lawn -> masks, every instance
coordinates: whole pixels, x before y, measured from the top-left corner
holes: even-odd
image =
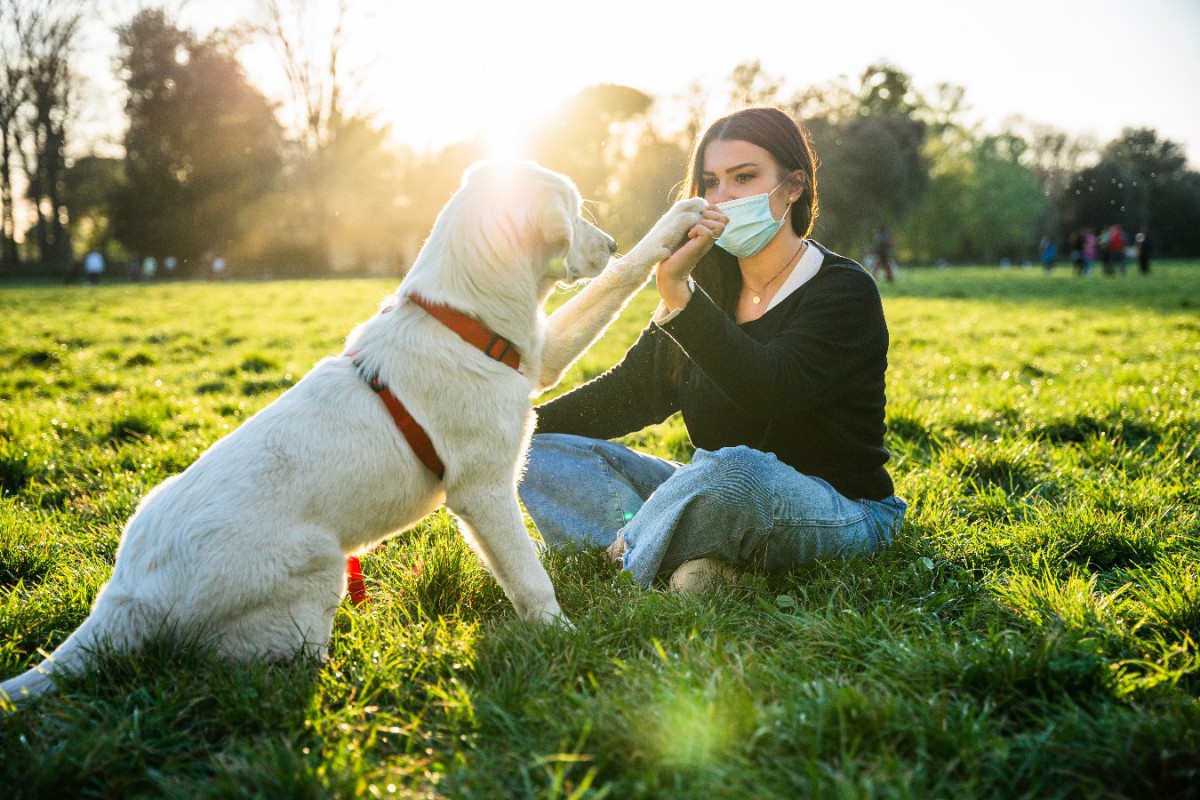
[[[632,587],[595,552],[551,551],[545,561],[576,632],[529,629],[441,512],[363,559],[373,603],[339,610],[328,663],[228,666],[193,648],[161,642],[135,657],[110,657],[25,713],[0,718],[0,785],[10,797],[335,797],[369,796],[690,798],[807,797],[1196,797],[1200,784],[1200,263],[1161,265],[1150,277],[1080,278],[1025,269],[910,270],[882,289],[892,335],[888,417],[893,476],[912,510],[896,545],[878,557],[744,579],[703,599]],[[0,302],[0,678],[18,674],[77,627],[109,573],[122,526],[141,496],[299,379],[395,286],[385,281],[354,281],[1,288]],[[646,292],[566,379],[569,386],[600,372],[629,345],[654,303]],[[690,447],[679,421],[667,421],[629,439],[660,454],[686,458]]]

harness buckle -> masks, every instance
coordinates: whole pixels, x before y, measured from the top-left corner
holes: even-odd
[[[511,343],[506,339],[498,335],[493,334],[492,338],[484,349],[485,354],[497,361],[502,361],[511,347]],[[491,351],[496,343],[501,343],[502,347],[499,354],[495,354]]]

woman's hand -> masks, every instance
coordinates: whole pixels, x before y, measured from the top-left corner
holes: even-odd
[[[723,232],[729,218],[711,204],[703,213],[700,222],[689,231],[687,241],[669,257],[658,264],[656,270],[656,285],[665,305],[672,310],[685,307],[692,293],[688,283],[689,276],[699,261],[712,247],[715,241]]]

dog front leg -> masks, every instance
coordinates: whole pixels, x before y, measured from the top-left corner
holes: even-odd
[[[688,231],[698,223],[707,204],[701,197],[676,202],[658,221],[648,234],[626,255],[612,261],[600,275],[548,317],[542,357],[541,373],[534,389],[535,395],[555,385],[570,366],[610,325],[633,296],[644,286],[656,264],[666,258],[686,241]]]
[[[498,500],[494,495],[448,502],[448,507],[458,516],[468,540],[495,577],[521,617],[530,621],[555,624],[569,628],[574,627],[558,605],[552,582],[538,558],[521,518],[520,508],[515,497]]]

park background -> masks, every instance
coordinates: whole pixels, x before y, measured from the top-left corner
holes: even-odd
[[[1184,0],[1141,3],[1011,2],[991,9],[931,1],[894,6],[865,0],[821,9],[777,2],[640,4],[618,0],[596,9],[533,1],[511,8],[475,3],[350,3],[343,0],[263,0],[253,3],[2,0],[0,21],[0,278],[71,278],[83,253],[96,248],[109,258],[109,277],[124,273],[127,260],[175,258],[180,275],[198,275],[218,255],[243,277],[349,274],[399,275],[406,269],[467,164],[487,155],[530,157],[575,179],[597,219],[627,249],[667,205],[679,185],[689,144],[706,121],[745,104],[780,104],[810,129],[820,160],[821,209],[815,236],[827,246],[861,259],[876,226],[889,226],[905,265],[1036,262],[1041,239],[1050,237],[1065,259],[1070,232],[1121,224],[1128,239],[1148,225],[1160,257],[1200,256],[1200,174],[1193,168],[1200,126],[1193,85],[1199,70],[1200,7]]]
[[[165,9],[130,1],[0,0],[0,52],[5,166],[0,345],[0,676],[24,671],[78,626],[111,571],[122,528],[141,498],[297,381],[388,295],[467,163],[484,154],[532,155],[570,173],[626,250],[667,204],[696,126],[744,102],[778,102],[812,128],[822,160],[822,241],[858,257],[874,224],[892,225],[906,266],[949,261],[953,269],[909,269],[880,287],[892,337],[888,378],[888,466],[911,510],[895,545],[874,557],[753,576],[700,599],[630,586],[597,551],[549,551],[544,560],[576,633],[525,627],[443,511],[363,558],[372,603],[338,608],[329,662],[231,665],[170,641],[103,663],[0,727],[0,786],[6,797],[722,797],[1193,798],[1200,794],[1200,405],[1200,286],[1195,219],[1200,7],[1192,0],[972,3],[605,3],[240,3],[194,0]],[[1066,269],[996,269],[1033,258],[1040,234],[1114,223],[1152,226],[1162,247],[1149,275],[1079,279]],[[565,378],[561,392],[607,369],[639,334],[657,299],[648,288]],[[124,282],[128,257],[180,258],[179,275],[199,276],[206,248],[228,257],[233,276],[317,279]],[[665,458],[688,459],[692,447],[678,416],[623,440]],[[62,287],[70,262],[95,245],[111,258],[99,288]]]

